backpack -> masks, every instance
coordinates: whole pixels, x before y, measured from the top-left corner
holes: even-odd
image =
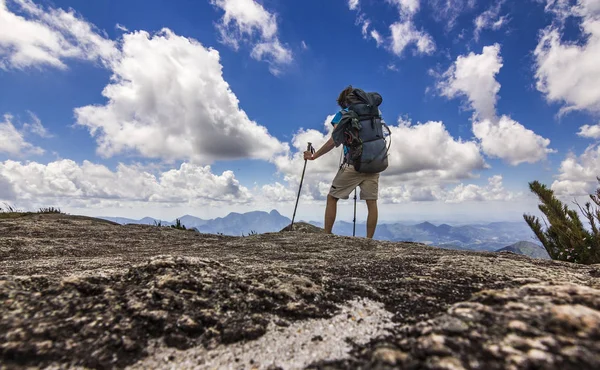
[[[390,128],[383,122],[378,106],[382,103],[382,96],[375,92],[367,93],[360,89],[354,89],[348,99],[350,103],[347,110],[342,110],[342,118],[336,126],[332,134],[336,147],[343,143],[349,150],[346,154],[343,162],[353,166],[357,172],[366,173],[379,173],[387,169],[388,165],[389,146],[386,142],[383,131],[384,125],[391,136]]]

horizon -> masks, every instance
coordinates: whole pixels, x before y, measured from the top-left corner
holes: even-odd
[[[600,171],[600,8],[594,0],[530,0],[514,2],[503,0],[390,0],[378,2],[356,0],[320,1],[205,0],[196,2],[43,0],[0,0],[0,201],[26,210],[54,206],[68,213],[95,216],[174,219],[186,214],[206,219],[272,208],[291,219],[304,165],[302,154],[309,141],[318,149],[331,135],[338,93],[349,85],[382,94],[380,110],[391,131],[390,164],[379,183],[379,222],[431,221],[435,223],[522,222],[524,213],[541,216],[536,198],[527,185],[536,179],[549,187],[574,210],[572,199],[585,203],[598,186]],[[296,219],[322,221],[328,189],[339,166],[341,147],[307,164]],[[338,220],[353,221],[353,199],[339,201]],[[357,202],[357,221],[366,220],[366,204]],[[360,59],[340,54],[359,50]]]
[[[438,226],[445,224],[452,226],[479,225],[487,225],[495,223],[525,223],[525,220],[519,220],[487,221],[481,220],[478,222],[463,222],[436,220],[420,220],[401,219],[397,220],[379,220],[378,225],[401,223],[399,224],[414,225],[429,223]],[[135,221],[140,221],[146,218],[149,218],[153,220],[173,223],[178,219],[182,219],[185,217],[193,217],[205,221],[209,220],[222,219],[233,214],[240,215],[244,215],[248,213],[259,212],[269,214],[273,211],[278,212],[280,216],[285,217],[291,220],[291,215],[289,216],[280,212],[276,209],[272,209],[268,211],[264,210],[257,210],[246,212],[230,212],[226,215],[212,218],[203,218],[190,214],[185,214],[171,219],[152,217],[154,216],[145,216],[140,218],[136,218],[108,215],[98,215],[92,217],[96,217],[106,219],[125,219]],[[293,222],[296,223],[301,222],[323,224],[323,220],[311,220],[297,219]],[[344,219],[339,219],[335,222],[340,222],[353,223],[352,219],[348,220]],[[366,224],[366,219],[362,220],[357,219],[356,223],[362,225]]]

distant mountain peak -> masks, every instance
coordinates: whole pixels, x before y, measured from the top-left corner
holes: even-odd
[[[551,259],[544,247],[532,242],[526,241],[520,241],[518,242],[503,248],[496,251],[499,252],[510,252],[518,254],[526,255],[534,258]]]

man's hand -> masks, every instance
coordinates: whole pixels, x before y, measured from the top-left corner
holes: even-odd
[[[314,154],[310,151],[305,151],[304,154],[304,160],[313,160],[315,159]]]

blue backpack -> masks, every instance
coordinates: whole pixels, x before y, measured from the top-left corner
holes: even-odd
[[[357,172],[366,173],[379,173],[388,168],[389,143],[387,144],[383,131],[384,126],[391,136],[390,128],[382,120],[379,109],[382,102],[381,94],[374,92],[367,93],[360,89],[354,89],[348,98],[348,110],[342,110],[342,118],[333,131],[332,136],[336,147],[343,143],[349,149],[344,158],[344,162],[354,167]]]

